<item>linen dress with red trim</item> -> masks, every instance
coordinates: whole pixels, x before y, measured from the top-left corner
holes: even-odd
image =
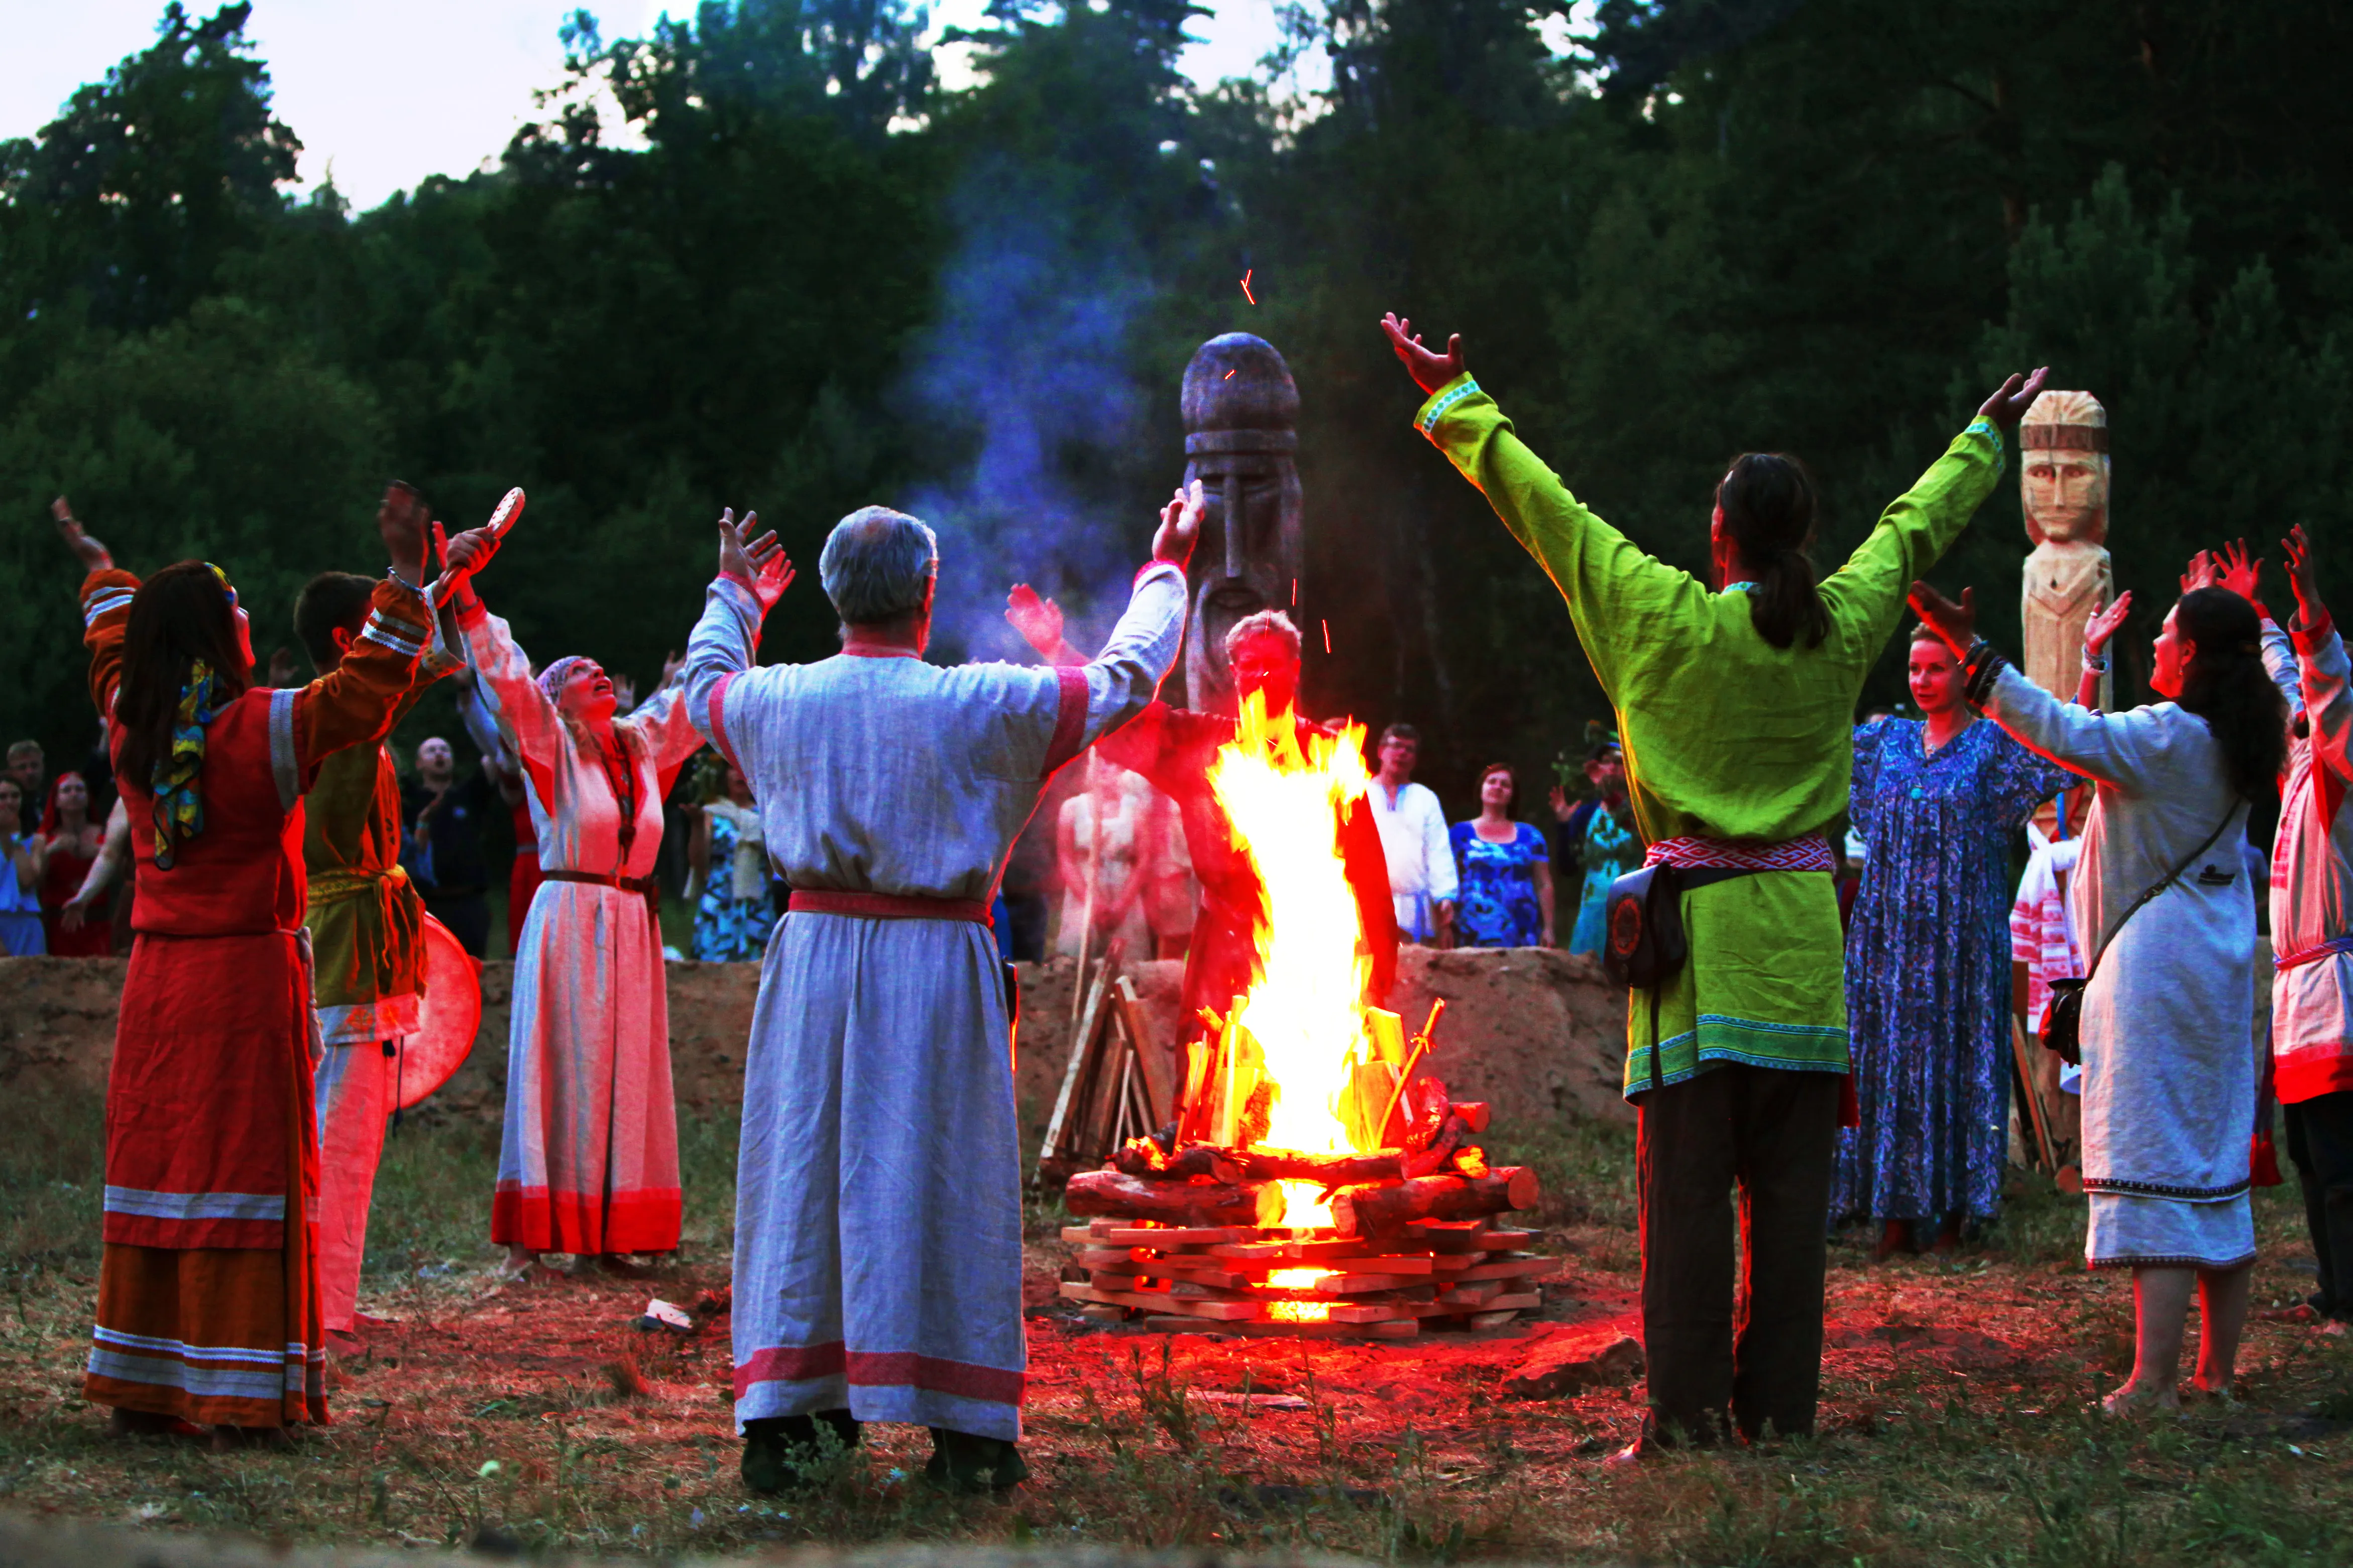
[[[1021,1318],[1020,1173],[1002,965],[988,927],[967,919],[816,913],[789,912],[767,945],[747,1059],[739,1171],[732,1322],[738,1421],[847,1407],[860,1419],[910,1422],[1008,1440],[1018,1438],[1027,1361]],[[1186,600],[1182,573],[1166,565],[1146,569],[1101,658],[1082,668],[1039,669],[996,664],[941,668],[907,657],[837,657],[810,665],[751,668],[761,615],[747,588],[724,579],[713,584],[686,664],[690,712],[753,785],[770,860],[795,887],[988,906],[1016,839],[1058,767],[1144,708],[1176,658]]]
[[[260,1426],[327,1419],[315,1235],[319,1166],[311,1078],[316,1048],[305,916],[302,794],[330,754],[382,740],[429,635],[429,615],[414,592],[380,583],[364,634],[340,668],[300,689],[252,689],[220,710],[207,728],[200,783],[204,830],[179,842],[172,868],[155,867],[152,799],[143,782],[116,773],[132,827],[138,899],[108,1092],[104,1258],[85,1395],[99,1403],[212,1424]],[[110,716],[121,675],[121,647],[136,576],[94,572],[83,587],[94,700]]]
[[[491,1239],[533,1249],[582,1255],[670,1251],[679,1244],[681,1207],[661,935],[646,896],[613,886],[549,879],[539,886],[516,939],[507,1094]],[[538,686],[504,622],[475,603],[459,620],[483,697],[510,752],[522,762],[539,857],[544,869],[641,879],[652,876],[662,837],[662,802],[681,767],[703,742],[686,717],[678,687],[665,687],[612,727],[630,767],[636,807],[628,821],[601,758],[579,745]]]

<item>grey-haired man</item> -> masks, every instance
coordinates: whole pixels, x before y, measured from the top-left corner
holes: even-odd
[[[843,625],[842,655],[807,666],[753,666],[759,626],[791,574],[746,523],[721,522],[721,573],[691,642],[685,673],[691,721],[753,784],[772,862],[792,886],[789,911],[768,945],[746,1064],[733,1306],[734,1384],[747,1485],[771,1491],[807,1481],[829,1439],[854,1446],[862,1420],[917,1422],[933,1429],[932,1479],[962,1489],[1010,1487],[1027,1473],[1017,1451],[1027,1359],[1021,1322],[1019,1175],[1006,997],[987,912],[1009,850],[1055,770],[1149,704],[1178,650],[1186,599],[1184,574],[1202,510],[1198,486],[1169,503],[1125,614],[1098,659],[1073,669],[924,663],[938,556],[932,530],[907,515],[870,506],[840,521],[824,546],[819,575]]]

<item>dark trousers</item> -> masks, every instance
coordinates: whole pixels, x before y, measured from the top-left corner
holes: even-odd
[[[2353,1089],[2326,1094],[2284,1107],[2289,1154],[2298,1173],[2311,1239],[2318,1267],[2318,1309],[2325,1317],[2353,1321]]]
[[[1813,1432],[1823,1334],[1827,1208],[1841,1098],[1840,1076],[1725,1063],[1682,1083],[1648,1091],[1640,1098],[1639,1168],[1642,1260],[1641,1301],[1651,1416],[1646,1436],[1663,1444],[1719,1441],[1728,1433],[1727,1414],[1744,1436]],[[1736,1339],[1733,1189],[1736,1185],[1745,1271]]]

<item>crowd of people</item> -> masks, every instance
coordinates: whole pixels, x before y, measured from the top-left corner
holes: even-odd
[[[204,1431],[231,1447],[325,1417],[324,1357],[361,1343],[358,1279],[385,1120],[423,1000],[427,915],[480,956],[502,885],[515,963],[501,1159],[487,1232],[521,1279],[554,1253],[624,1273],[678,1245],[681,1211],[664,960],[761,963],[746,1072],[733,1269],[735,1396],[749,1485],[786,1489],[872,1419],[929,1426],[934,1479],[968,1489],[1018,1483],[1024,1353],[1008,959],[1060,952],[1184,959],[1184,1016],[1213,1027],[1259,962],[1268,897],[1210,777],[1219,751],[1247,731],[1309,750],[1340,732],[1299,712],[1300,633],[1281,611],[1246,616],[1223,639],[1240,713],[1191,711],[1158,699],[1183,637],[1186,571],[1206,504],[1198,484],[1169,500],[1118,626],[1092,657],[1071,646],[1053,604],[1017,586],[1007,609],[1037,665],[927,662],[939,544],[918,519],[869,506],[835,526],[818,567],[842,655],[806,666],[757,664],[760,628],[795,578],[774,535],[723,514],[716,572],[687,645],[646,700],[586,656],[533,661],[482,595],[501,529],[447,533],[410,487],[392,485],[376,512],[385,574],[320,574],[293,608],[314,679],[256,678],[248,608],[219,567],[181,561],[141,580],[57,503],[76,557],[102,743],[84,768],[49,780],[37,745],[13,746],[0,785],[0,942],[11,954],[109,951],[132,932],[109,1107],[103,1267],[86,1390],[121,1434]],[[1557,587],[1615,715],[1586,738],[1581,799],[1552,788],[1549,833],[1519,818],[1513,766],[1481,771],[1475,812],[1452,822],[1416,773],[1422,737],[1390,724],[1363,795],[1334,805],[1368,1003],[1388,999],[1400,944],[1600,950],[1637,924],[1679,922],[1688,951],[1635,973],[1623,1090],[1636,1110],[1650,1416],[1623,1456],[1813,1429],[1830,1231],[1873,1224],[1878,1251],[1956,1246],[1998,1212],[2029,1029],[2073,1065],[2089,1265],[2133,1271],[2138,1353],[2111,1413],[2173,1405],[2189,1300],[2203,1311],[2195,1388],[2227,1394],[2249,1293],[2255,1150],[2277,1096],[2320,1264],[2314,1314],[2353,1318],[2353,829],[2338,820],[2353,763],[2353,679],[2299,529],[2285,544],[2295,624],[2272,619],[2243,548],[2193,559],[2154,650],[2154,704],[2103,712],[2100,675],[2129,596],[2093,618],[2072,703],[2026,680],[1924,576],[1990,492],[2044,373],[2007,381],[1836,572],[1816,572],[1814,482],[1794,458],[1753,452],[1729,465],[1713,497],[1713,584],[1652,558],[1577,501],[1464,368],[1390,317],[1383,330],[1426,396],[1415,426],[1474,484]],[[2267,1054],[2251,1016],[2261,857],[2247,848],[2253,803],[2282,800],[2268,879],[2275,984]],[[480,763],[428,737],[404,778],[385,737],[445,679]],[[1854,712],[1908,602],[1911,718]],[[664,877],[691,908],[691,955],[663,942]],[[1025,828],[1060,874],[1019,864]]]

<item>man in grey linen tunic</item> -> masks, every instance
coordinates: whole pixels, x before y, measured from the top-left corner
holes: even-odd
[[[2034,751],[2096,781],[2097,790],[2072,890],[2072,915],[2088,957],[2102,937],[2116,933],[2082,1004],[2084,1188],[2091,1196],[2086,1251],[2089,1265],[2233,1268],[2253,1258],[2249,1145],[2257,1090],[2253,1030],[2253,893],[2241,851],[2249,805],[2232,785],[2222,749],[2203,720],[2168,700],[2108,715],[2059,702],[2012,668],[2000,672],[1984,711]],[[2116,928],[2129,904],[2210,838],[2228,816],[2229,824],[2177,882]]]
[[[767,947],[747,1056],[732,1318],[737,1422],[845,1410],[857,1419],[910,1422],[1009,1442],[1018,1438],[1025,1373],[1017,1131],[1002,966],[987,924],[963,918],[882,918],[794,910]],[[1157,560],[1137,575],[1128,607],[1097,660],[1061,671],[995,664],[938,668],[914,654],[861,654],[855,629],[844,654],[811,665],[752,668],[761,612],[751,591],[726,576],[713,583],[690,647],[685,676],[692,720],[752,784],[770,858],[793,888],[988,906],[1010,848],[1055,768],[1150,703],[1177,654],[1187,596],[1182,566]]]

